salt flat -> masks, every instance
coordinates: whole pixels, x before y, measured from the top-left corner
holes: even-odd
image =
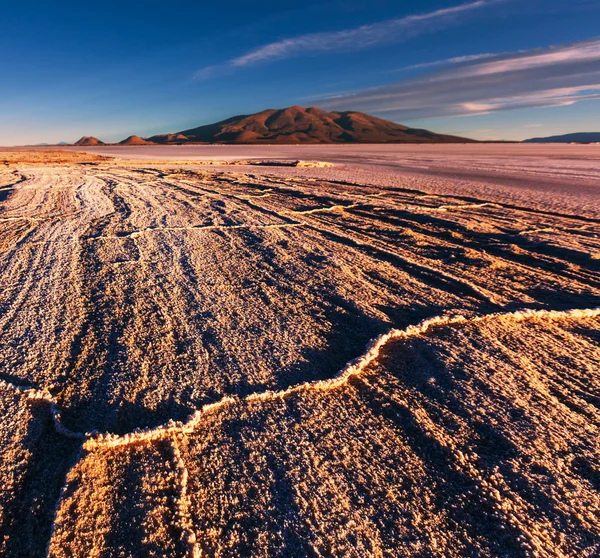
[[[592,556],[600,552],[600,375],[600,229],[598,195],[598,146],[483,146],[237,147],[110,147],[87,150],[122,160],[75,159],[13,158],[0,171],[0,449],[0,550],[4,555],[99,556],[375,555],[432,556]],[[172,160],[329,160],[331,168],[240,165],[210,167]]]
[[[136,160],[240,160],[244,159],[289,160],[293,159],[327,161],[335,164],[334,168],[323,171],[302,169],[301,176],[327,176],[331,178],[382,186],[405,185],[413,182],[416,189],[437,193],[465,195],[521,204],[540,209],[577,212],[600,217],[600,145],[530,144],[481,144],[397,145],[274,145],[255,146],[251,145],[115,146],[84,148],[88,152]],[[298,174],[299,170],[278,169],[277,173]]]

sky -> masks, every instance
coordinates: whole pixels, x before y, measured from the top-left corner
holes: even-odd
[[[596,0],[406,0],[355,0],[219,2],[137,0],[92,2],[3,1],[0,26],[0,145],[72,142],[85,134],[116,142],[132,134],[147,136],[180,130],[270,108],[281,108],[292,105],[315,106],[327,110],[358,110],[413,127],[487,140],[514,140],[565,133],[600,130],[600,2]]]

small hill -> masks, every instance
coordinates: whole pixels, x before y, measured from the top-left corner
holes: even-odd
[[[561,135],[545,137],[531,138],[523,141],[526,143],[569,143],[573,142],[580,143],[593,143],[600,142],[600,132],[583,132],[579,133],[572,133]]]
[[[297,106],[292,106],[281,110],[270,109],[255,114],[236,116],[220,122],[182,131],[183,135],[191,142],[214,143],[282,143],[286,144],[307,143],[459,143],[475,141],[459,137],[434,133],[423,129],[415,129],[359,112],[328,112],[312,107],[307,109]]]
[[[138,136],[134,135],[133,135],[118,143],[120,144],[118,145],[151,145],[154,143],[152,142],[144,139]]]
[[[188,141],[187,137],[181,133],[173,133],[171,134],[163,134],[155,135],[147,139],[147,141],[160,144],[173,144],[184,143]]]
[[[94,137],[88,136],[84,136],[74,143],[74,145],[79,146],[96,146],[105,145],[105,143]]]

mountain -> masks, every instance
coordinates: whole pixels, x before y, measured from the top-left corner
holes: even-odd
[[[106,145],[101,141],[94,137],[86,136],[84,136],[74,143],[74,145],[79,146],[93,146]]]
[[[120,144],[118,145],[151,145],[154,143],[152,142],[135,135],[133,135],[118,143]]]
[[[468,139],[431,132],[427,130],[411,128],[359,112],[327,112],[314,107],[306,109],[298,106],[294,106],[279,110],[271,109],[254,114],[237,116],[216,123],[185,130],[179,133],[188,138],[188,142],[219,143],[390,143],[459,143],[475,141]]]
[[[540,137],[524,140],[525,143],[569,143],[573,142],[580,143],[593,143],[600,142],[600,132],[582,132],[580,133],[572,133],[561,135],[545,137]]]
[[[162,144],[183,143],[189,140],[187,137],[181,133],[176,133],[174,134],[161,134],[157,135],[147,138],[148,141],[155,143]]]

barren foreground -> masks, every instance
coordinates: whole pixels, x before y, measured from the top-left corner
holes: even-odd
[[[500,202],[498,196],[475,198],[420,191],[418,178],[390,186],[335,180],[328,169],[313,169],[310,179],[261,166],[260,172],[186,166],[136,165],[80,159],[66,164],[9,161],[0,174],[0,553],[6,556],[274,556],[594,556],[600,554],[600,273],[600,224],[592,213]]]

